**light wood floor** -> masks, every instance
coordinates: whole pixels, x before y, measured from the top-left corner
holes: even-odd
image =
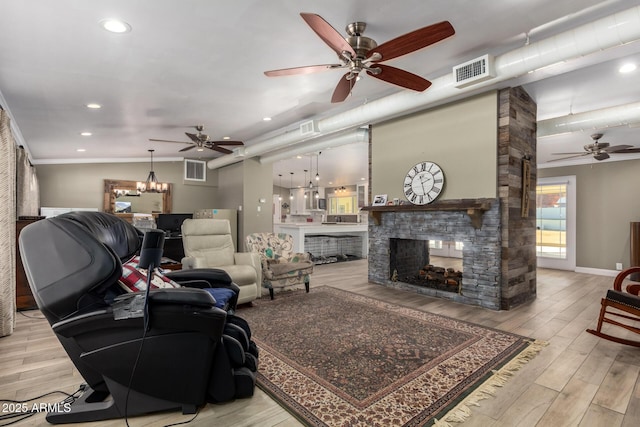
[[[534,302],[510,311],[499,312],[457,304],[391,289],[367,283],[366,260],[316,266],[312,279],[312,286],[328,285],[418,309],[449,316],[547,341],[549,345],[491,398],[472,408],[472,417],[460,426],[537,426],[541,427],[578,426],[635,427],[640,425],[640,350],[606,341],[586,333],[585,328],[594,326],[599,310],[599,301],[611,284],[613,278],[551,270],[538,269],[538,297]],[[82,380],[38,311],[19,312],[14,334],[0,339],[0,399],[26,399],[54,390],[75,391]],[[299,426],[299,422],[257,388],[254,397],[220,405],[206,405],[190,425],[207,426]],[[178,412],[133,418],[128,421],[130,426],[160,426],[190,419]],[[46,424],[42,413],[14,425],[21,426]],[[124,419],[78,425],[105,426],[124,426]],[[37,403],[60,401],[62,396],[36,399]]]

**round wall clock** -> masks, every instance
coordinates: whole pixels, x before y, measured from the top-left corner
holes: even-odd
[[[422,205],[431,203],[436,200],[444,188],[445,180],[444,174],[442,170],[437,164],[427,161],[423,161],[412,167],[407,173],[403,181],[403,191],[407,200],[416,205]]]

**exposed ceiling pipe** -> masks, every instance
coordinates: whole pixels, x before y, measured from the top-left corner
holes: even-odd
[[[360,143],[368,141],[368,129],[358,128],[353,131],[342,134],[321,139],[308,144],[297,144],[294,148],[277,151],[260,157],[260,164],[270,163],[315,151],[325,150],[333,147],[345,145],[353,143]]]
[[[577,131],[635,124],[640,122],[640,102],[629,104],[596,110],[543,120],[539,121],[537,125],[537,136],[542,137]]]
[[[438,102],[486,87],[560,62],[577,58],[635,41],[640,40],[640,5],[632,8],[578,27],[574,29],[537,42],[531,43],[495,58],[495,78],[459,89],[454,87],[452,75],[448,74],[433,80],[432,85],[427,91],[421,93],[405,90],[360,106],[345,112],[317,121],[320,137],[366,124],[371,124],[433,105]],[[303,139],[298,131],[289,132],[254,144],[249,143],[246,149],[245,158],[261,155],[267,152],[308,141],[313,138]],[[208,168],[214,169],[235,163],[241,160],[232,156],[226,156],[208,161]],[[533,79],[542,79],[534,74]]]

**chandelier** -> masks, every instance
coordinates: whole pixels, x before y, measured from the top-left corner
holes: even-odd
[[[168,191],[168,183],[160,183],[157,178],[153,169],[153,149],[149,149],[151,156],[151,164],[150,171],[147,178],[145,182],[137,182],[136,188],[138,192],[142,193],[146,192],[155,193],[164,193]]]

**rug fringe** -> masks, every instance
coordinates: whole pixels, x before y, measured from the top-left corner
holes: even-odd
[[[548,342],[540,340],[531,341],[527,348],[523,350],[520,354],[498,370],[493,370],[493,375],[471,394],[465,398],[440,419],[434,419],[433,427],[452,427],[452,422],[458,423],[463,422],[471,416],[471,411],[470,406],[480,406],[479,402],[494,396],[498,387],[504,386],[511,377],[538,354],[544,347],[548,345]]]

